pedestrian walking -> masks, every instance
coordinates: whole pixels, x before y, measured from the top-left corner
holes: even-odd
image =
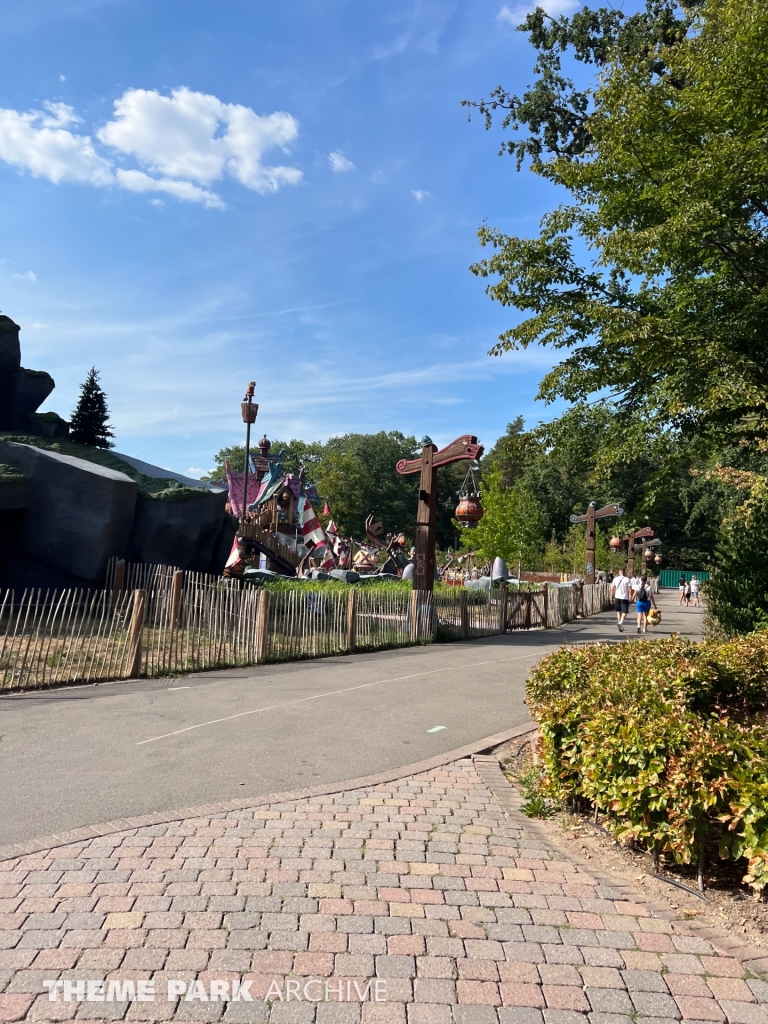
[[[685,594],[686,586],[687,582],[685,577],[681,575],[679,582],[679,589],[680,595],[679,604],[685,604]]]
[[[614,579],[611,586],[611,594],[617,616],[617,627],[620,632],[624,633],[624,622],[629,609],[630,593],[630,581],[623,567]]]
[[[637,621],[637,633],[646,633],[648,624],[648,614],[652,607],[656,608],[656,602],[646,575],[642,575],[638,582],[638,586],[634,593],[634,598],[636,603]]]
[[[701,586],[699,578],[695,575],[690,579],[690,596],[694,607],[700,607],[699,595]]]

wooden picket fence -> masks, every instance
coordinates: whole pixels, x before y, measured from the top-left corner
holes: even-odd
[[[503,585],[489,592],[460,589],[449,595],[422,595],[417,592],[352,588],[344,592],[295,589],[271,592],[200,573],[185,573],[168,566],[134,565],[112,561],[104,590],[27,590],[18,597],[12,590],[0,594],[0,690],[35,689],[69,683],[159,676],[217,668],[243,666],[405,646],[440,639],[470,639],[499,634],[511,629],[551,628],[580,615],[592,615],[608,607],[608,585],[552,587],[531,591],[510,591]]]

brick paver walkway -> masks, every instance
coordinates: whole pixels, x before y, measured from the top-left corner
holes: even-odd
[[[768,1024],[768,985],[742,963],[626,898],[537,841],[521,820],[507,817],[469,760],[383,786],[128,831],[0,864],[0,1020],[221,1020],[309,1024],[517,1024],[603,1024],[663,1023],[675,1020]],[[119,1001],[119,986],[107,1002],[78,999],[90,981],[93,996],[108,994],[113,980],[155,981],[155,1001]],[[43,981],[69,982],[70,1000],[49,1001]],[[232,993],[235,980],[254,1001],[202,1000],[201,994]],[[385,1000],[356,1001],[371,978],[381,979]],[[263,999],[274,982],[283,996],[294,981],[293,999]],[[176,981],[190,998],[166,999],[168,981]]]

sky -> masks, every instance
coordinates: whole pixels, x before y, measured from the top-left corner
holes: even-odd
[[[535,53],[515,26],[528,8],[525,3],[478,0],[4,0],[0,10],[4,71],[0,91],[0,309],[21,325],[22,365],[51,372],[57,387],[43,407],[69,417],[88,369],[95,364],[107,395],[119,451],[195,477],[210,470],[216,450],[244,440],[239,404],[249,380],[257,380],[257,436],[310,441],[354,431],[398,430],[442,444],[469,432],[489,447],[519,413],[530,427],[558,411],[535,400],[538,382],[552,362],[550,353],[536,349],[492,359],[486,353],[517,315],[491,302],[468,266],[483,255],[476,234],[483,221],[510,233],[534,235],[542,215],[563,198],[552,186],[497,155],[501,134],[468,115],[460,100],[485,97],[498,83],[520,93],[531,80]],[[544,0],[551,13],[572,12],[576,0]]]

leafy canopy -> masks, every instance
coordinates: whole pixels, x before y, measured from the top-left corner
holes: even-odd
[[[503,558],[512,572],[520,564],[524,569],[537,565],[544,540],[545,519],[541,507],[531,492],[521,482],[510,488],[504,487],[499,470],[491,472],[481,485],[481,498],[484,514],[475,528],[464,533],[462,537],[463,547],[477,550],[483,559]]]
[[[523,24],[538,52],[536,84],[519,99],[500,88],[478,105],[490,124],[496,110],[507,111],[503,125],[519,134],[502,147],[538,174],[565,188],[571,200],[544,216],[538,238],[521,238],[483,227],[479,240],[494,253],[471,269],[488,280],[490,298],[523,312],[523,319],[501,335],[493,354],[542,343],[564,354],[540,385],[541,398],[581,401],[596,393],[611,394],[624,412],[640,416],[642,429],[654,428],[668,446],[672,432],[697,435],[714,426],[737,423],[750,432],[764,434],[768,425],[768,145],[768,7],[763,0],[647,0],[646,11],[629,18],[614,10],[584,11],[552,21],[539,9]],[[580,91],[562,72],[562,55],[566,52],[600,72],[592,86]]]

